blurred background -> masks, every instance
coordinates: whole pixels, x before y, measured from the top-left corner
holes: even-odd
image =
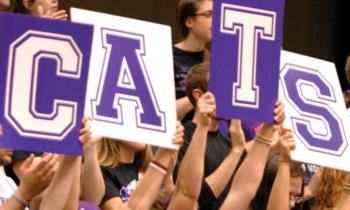
[[[283,49],[289,51],[306,55],[325,60],[330,61],[335,63],[343,90],[350,88],[350,85],[347,83],[344,70],[346,59],[349,54],[350,48],[350,8],[349,4],[350,0],[285,0],[285,17],[284,26]],[[172,26],[173,42],[179,41],[180,37],[180,32],[176,22],[176,11],[178,0],[128,0],[124,1],[110,0],[60,0],[60,7],[69,11],[69,7],[75,7],[122,16],[144,20],[168,25]]]

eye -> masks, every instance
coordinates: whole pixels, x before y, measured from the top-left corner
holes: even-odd
[[[203,16],[207,18],[213,17],[212,16],[212,10],[207,10],[209,11],[206,11],[199,13],[194,14],[194,16]]]

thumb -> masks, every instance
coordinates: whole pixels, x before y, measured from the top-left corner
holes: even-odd
[[[40,4],[38,7],[38,16],[43,17],[44,15],[44,11],[42,6]]]
[[[32,163],[34,159],[34,155],[33,154],[29,154],[31,155],[23,162],[22,166],[24,169],[29,168]]]

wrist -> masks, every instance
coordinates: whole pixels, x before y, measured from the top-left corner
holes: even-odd
[[[21,185],[20,185],[18,189],[16,190],[14,194],[14,198],[18,201],[24,206],[26,207],[29,206],[29,202],[32,200],[35,195],[34,193],[33,193],[29,190],[24,189]]]

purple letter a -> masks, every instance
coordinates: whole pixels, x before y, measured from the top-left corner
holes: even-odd
[[[164,113],[160,111],[141,56],[145,55],[144,46],[144,37],[141,35],[107,29],[102,29],[102,33],[103,45],[106,49],[106,54],[103,71],[98,90],[97,99],[92,102],[94,118],[105,121],[122,124],[136,120],[137,127],[163,131],[165,130]],[[127,118],[123,119],[123,113],[130,113],[130,109],[135,114],[131,115],[127,114]]]

